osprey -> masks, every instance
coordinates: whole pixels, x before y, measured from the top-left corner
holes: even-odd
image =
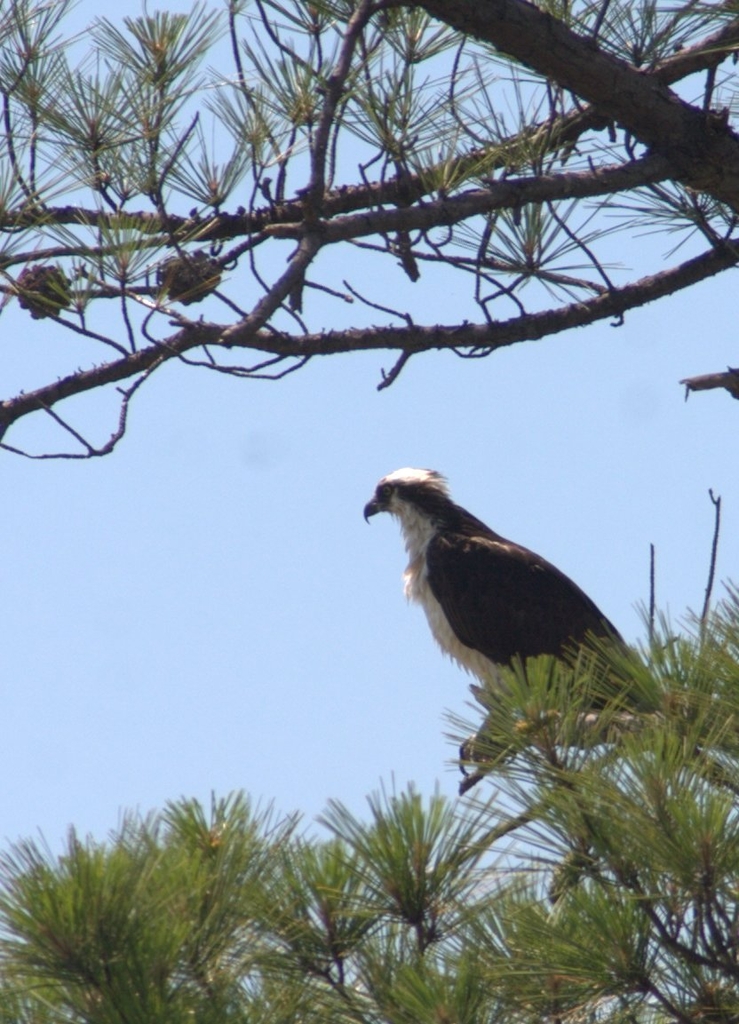
[[[409,558],[403,579],[407,598],[422,604],[433,635],[443,651],[483,681],[498,679],[497,666],[510,664],[514,659],[546,654],[561,656],[590,636],[620,639],[618,632],[588,596],[563,573],[540,556],[500,536],[452,500],[444,477],[433,470],[402,468],[382,478],[364,510],[365,520],[380,512],[388,512],[399,520]]]

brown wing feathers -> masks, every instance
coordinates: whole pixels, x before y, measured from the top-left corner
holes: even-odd
[[[543,654],[561,655],[567,648],[583,641],[587,634],[618,637],[616,630],[583,591],[557,568],[527,549],[504,540],[483,527],[489,535],[470,536],[474,531],[442,531],[433,538],[427,550],[428,582],[457,638],[467,646],[480,651],[495,663],[507,664],[517,655],[523,658]]]

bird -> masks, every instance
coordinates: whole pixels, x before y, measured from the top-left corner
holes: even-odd
[[[365,520],[384,511],[399,521],[409,559],[403,576],[406,598],[421,605],[435,640],[446,654],[485,684],[500,681],[500,669],[545,653],[562,659],[590,638],[609,638],[622,643],[618,630],[583,591],[558,568],[534,552],[499,535],[465,509],[453,502],[445,476],[434,470],[405,467],[382,477],[364,511]]]

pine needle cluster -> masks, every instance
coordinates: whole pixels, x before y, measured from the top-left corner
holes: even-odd
[[[105,843],[71,833],[61,854],[31,840],[14,845],[0,859],[0,1020],[9,1024],[123,1024],[349,1022],[367,1024],[583,1024],[737,1024],[739,1007],[739,597],[734,592],[693,636],[674,636],[665,626],[642,651],[590,651],[569,668],[544,657],[508,674],[506,693],[491,704],[476,738],[478,761],[487,774],[487,799],[448,800],[437,792],[424,799],[415,788],[374,793],[364,819],[331,801],[316,830],[253,805],[243,794],[213,800],[209,809],[185,798],[148,817],[130,815]]]

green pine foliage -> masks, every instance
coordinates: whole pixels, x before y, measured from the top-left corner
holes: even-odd
[[[146,818],[131,815],[105,843],[71,833],[61,854],[30,840],[11,847],[0,860],[0,1024],[124,1024],[344,1022],[375,1024],[538,1024],[544,1021],[603,1024],[738,1024],[739,1010],[739,597],[735,591],[693,635],[673,635],[667,623],[643,650],[582,651],[569,667],[543,657],[506,674],[503,694],[477,693],[486,715],[465,750],[471,767],[487,780],[462,800],[383,789],[370,797],[364,819],[331,801],[316,830],[252,805],[243,794],[213,800],[209,809],[183,799]]]

